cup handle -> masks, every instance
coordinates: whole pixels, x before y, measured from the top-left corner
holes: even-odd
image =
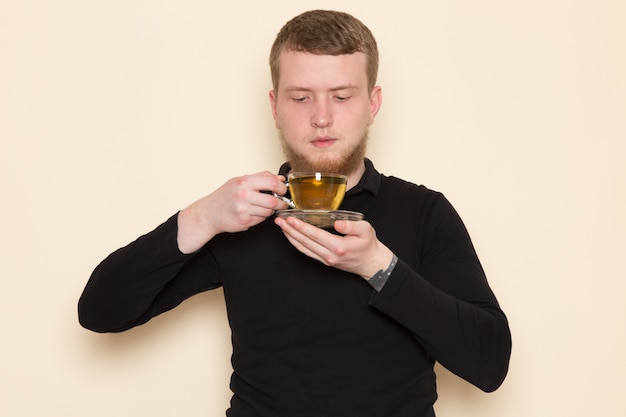
[[[292,200],[284,196],[278,195],[277,193],[273,193],[274,197],[278,198],[279,199],[288,204],[290,208],[294,209],[295,207],[295,205]]]

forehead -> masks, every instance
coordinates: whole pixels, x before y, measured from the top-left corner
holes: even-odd
[[[321,55],[305,52],[287,51],[283,50],[278,59],[279,73],[279,83],[280,89],[299,87],[304,88],[334,88],[339,85],[351,85],[361,88],[367,88],[366,55],[360,52],[351,54],[337,55]]]

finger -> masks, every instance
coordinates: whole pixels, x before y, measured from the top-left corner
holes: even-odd
[[[280,195],[286,194],[287,188],[285,183],[286,179],[283,175],[272,174],[272,173],[266,171],[260,173],[249,176],[250,183],[249,186],[253,189],[257,191],[265,191],[274,192]]]
[[[280,226],[287,237],[294,246],[302,252],[328,265],[335,257],[332,250],[332,240],[338,238],[324,230],[311,225],[293,217],[285,219],[277,219],[276,223]]]
[[[321,245],[326,246],[324,243],[333,235],[318,227],[312,225],[295,217],[286,217],[286,222],[293,235],[301,241],[311,241]]]
[[[275,196],[264,191],[251,193],[250,200],[251,205],[259,207],[263,209],[271,210],[273,215],[274,211],[287,209],[289,206],[285,201]]]
[[[326,264],[324,258],[320,256],[315,252],[311,250],[300,242],[287,233],[285,233],[287,240],[299,251],[305,255],[322,263]]]
[[[352,220],[336,220],[334,223],[334,227],[336,231],[344,235],[350,235],[361,236],[367,233],[369,223],[363,220],[358,221]]]

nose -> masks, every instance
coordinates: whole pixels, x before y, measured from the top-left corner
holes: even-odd
[[[313,114],[311,119],[311,123],[314,127],[318,128],[322,128],[331,126],[333,122],[332,114],[330,104],[324,100],[318,100],[315,104]]]

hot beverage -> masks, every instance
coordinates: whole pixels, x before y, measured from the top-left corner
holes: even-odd
[[[337,174],[317,173],[313,172],[301,173],[296,172],[288,174],[288,184],[293,202],[296,209],[305,210],[337,210],[343,199],[346,191],[347,183],[347,178],[345,175]]]

